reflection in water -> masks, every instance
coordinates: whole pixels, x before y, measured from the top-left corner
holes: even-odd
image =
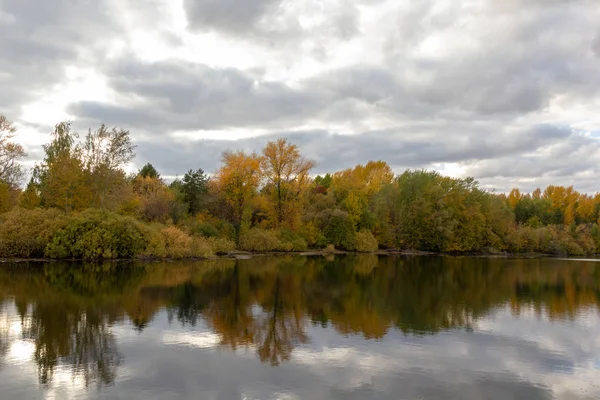
[[[43,386],[51,386],[54,372],[58,367],[66,368],[86,386],[94,383],[101,387],[114,384],[120,374],[119,368],[128,361],[120,350],[115,328],[131,330],[142,341],[147,329],[160,323],[159,316],[166,310],[169,323],[193,331],[202,324],[215,334],[222,349],[245,349],[255,353],[264,364],[275,366],[295,360],[295,348],[310,346],[313,329],[334,329],[338,335],[363,338],[364,344],[381,340],[394,330],[417,338],[449,330],[473,331],[479,329],[478,323],[490,313],[508,306],[513,318],[529,312],[552,321],[575,321],[582,311],[597,310],[600,303],[600,264],[557,260],[518,260],[435,257],[380,257],[369,255],[323,259],[316,257],[281,257],[187,263],[26,264],[7,264],[0,267],[0,371],[12,362],[6,357],[17,343],[31,343],[34,349],[31,357],[37,368],[37,378]]]

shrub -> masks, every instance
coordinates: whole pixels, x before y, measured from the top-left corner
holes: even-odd
[[[193,232],[195,234],[208,238],[215,238],[219,236],[219,232],[218,231],[212,224],[205,222],[196,226]]]
[[[592,254],[596,252],[596,244],[592,235],[592,230],[584,226],[579,227],[573,232],[563,227],[553,226],[548,226],[536,228],[528,226],[519,226],[506,237],[507,246],[510,251],[515,253],[532,252],[538,252],[557,255],[563,255],[578,256],[588,254]]]
[[[368,253],[375,252],[378,250],[378,244],[377,240],[371,232],[367,230],[362,230],[356,233],[355,238],[355,247],[356,251]]]
[[[333,244],[329,244],[328,246],[323,249],[324,254],[325,253],[335,253],[336,250],[334,245]]]
[[[209,238],[205,240],[210,246],[214,254],[226,254],[230,252],[235,250],[235,243],[229,240],[222,238]]]
[[[163,236],[165,246],[164,257],[173,258],[211,257],[214,253],[211,244],[204,238],[193,237],[176,227],[172,226],[163,229],[161,232]]]
[[[214,225],[218,232],[218,236],[227,240],[235,242],[237,238],[237,233],[235,227],[230,223],[226,221],[218,220]]]
[[[305,239],[297,233],[292,231],[288,229],[281,229],[279,232],[278,237],[284,248],[290,249],[286,251],[305,251],[308,249],[308,245]]]
[[[166,257],[166,248],[165,237],[161,231],[166,227],[160,224],[153,224],[145,226],[146,238],[146,246],[144,250],[140,255],[144,257],[150,257],[161,258]]]
[[[320,239],[325,237],[324,236],[318,227],[314,222],[310,221],[301,226],[299,231],[299,235],[306,241],[309,246],[315,246]]]
[[[70,258],[93,259],[130,258],[142,253],[146,246],[145,230],[140,223],[132,218],[123,216],[107,211],[90,209],[76,216],[69,218],[65,226],[56,232],[51,241],[46,247],[45,255],[50,258]]]
[[[20,208],[16,208],[11,211],[0,216],[0,257],[43,257],[46,247],[51,241],[56,232],[62,228],[66,222],[66,218],[63,213],[55,209],[37,209],[29,210]]]
[[[333,244],[336,248],[340,248],[346,250],[351,251],[355,249],[355,236],[354,227],[351,221],[348,217],[347,213],[336,209],[332,214],[324,231],[326,237],[329,243]]]
[[[160,230],[164,240],[164,256],[171,258],[181,258],[190,257],[192,253],[191,249],[192,247],[192,237],[176,227],[171,226]]]
[[[257,228],[252,228],[247,231],[240,234],[239,247],[242,250],[255,252],[278,251],[284,250],[284,246],[278,238],[275,232]]]

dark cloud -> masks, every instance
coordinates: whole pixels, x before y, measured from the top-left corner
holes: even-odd
[[[192,29],[205,30],[215,29],[219,31],[225,31],[240,34],[248,33],[248,31],[253,29],[257,23],[265,13],[281,4],[282,0],[246,0],[242,1],[232,0],[184,0],[183,3],[187,16],[188,21]]]
[[[592,50],[596,56],[600,58],[600,31],[592,43]]]

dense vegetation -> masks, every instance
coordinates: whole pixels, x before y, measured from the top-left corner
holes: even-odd
[[[384,161],[375,161],[331,174],[312,177],[314,162],[301,155],[297,146],[284,139],[269,142],[260,153],[224,152],[220,169],[210,176],[200,168],[190,170],[181,178],[168,183],[149,162],[136,174],[127,175],[125,168],[134,158],[134,148],[128,131],[104,126],[88,132],[81,141],[67,121],[56,125],[49,143],[43,146],[45,157],[33,170],[32,178],[23,190],[20,186],[25,172],[19,162],[25,155],[24,149],[13,141],[16,130],[6,118],[0,116],[0,213],[0,257],[100,258],[159,257],[204,257],[237,249],[251,251],[300,251],[335,247],[342,250],[368,252],[384,249],[408,249],[443,252],[536,252],[571,255],[594,254],[600,247],[600,231],[598,224],[600,197],[579,193],[571,187],[553,186],[525,195],[514,189],[509,195],[486,192],[472,178],[458,179],[442,176],[435,171],[409,170],[397,176]]]

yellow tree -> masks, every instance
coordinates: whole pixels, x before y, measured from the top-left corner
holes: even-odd
[[[343,205],[355,227],[371,203],[375,194],[379,193],[384,185],[391,184],[394,178],[394,173],[388,164],[382,161],[370,161],[365,165],[358,165],[352,169],[348,169],[338,172],[333,175],[331,186],[337,200]]]
[[[34,178],[39,188],[43,206],[60,208],[67,212],[83,209],[89,206],[91,194],[89,188],[89,178],[84,170],[84,165],[81,158],[81,149],[76,142],[77,135],[71,132],[71,122],[63,122],[56,125],[52,135],[53,141],[49,144],[43,146],[46,156],[43,162],[34,169]]]
[[[579,221],[583,223],[594,223],[597,219],[597,215],[595,203],[594,198],[588,195],[581,195],[578,201],[576,208],[576,215]]]
[[[512,210],[515,210],[518,204],[520,203],[524,196],[520,191],[518,188],[513,188],[515,189],[512,189],[508,196],[508,203]]]
[[[332,187],[336,192],[338,198],[344,198],[350,193],[360,194],[369,198],[380,191],[383,186],[392,182],[394,178],[394,174],[390,166],[383,161],[370,161],[365,165],[358,165],[352,169],[349,169],[333,174]]]
[[[562,186],[556,186],[550,185],[545,190],[542,197],[550,201],[550,206],[552,210],[556,210],[561,212],[563,216],[563,222],[567,225],[573,223],[575,216],[575,207],[580,195],[577,191],[574,190],[573,186],[566,187]]]
[[[252,198],[255,196],[261,181],[261,164],[264,159],[255,153],[247,154],[243,151],[232,152],[227,151],[222,154],[222,166],[216,174],[215,180],[215,184],[218,190],[232,210],[234,224],[239,227],[241,223],[244,212],[250,206]]]
[[[303,157],[295,144],[289,143],[287,139],[281,138],[275,141],[269,141],[263,151],[264,158],[262,169],[264,176],[267,180],[267,189],[270,193],[273,201],[274,226],[280,227],[286,222],[290,227],[294,227],[297,221],[299,215],[300,195],[303,189],[307,186],[309,179],[309,172],[315,165],[314,161],[309,160]]]
[[[12,193],[10,186],[6,183],[0,180],[0,214],[11,210],[13,206],[13,197]]]
[[[41,201],[40,194],[34,181],[30,181],[26,188],[22,193],[19,199],[19,206],[26,209],[35,209],[41,205]]]

